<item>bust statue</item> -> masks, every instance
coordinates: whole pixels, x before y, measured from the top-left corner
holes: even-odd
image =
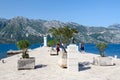
[[[71,44],[75,44],[75,40],[73,36],[71,39],[71,43],[70,41]]]

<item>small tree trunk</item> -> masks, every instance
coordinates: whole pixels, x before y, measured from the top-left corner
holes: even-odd
[[[67,53],[66,48],[65,49],[66,44],[62,44],[64,45],[61,45],[65,53]]]
[[[104,52],[105,51],[100,51],[100,53],[101,57],[105,57]]]
[[[27,48],[22,50],[24,51],[23,52],[22,57],[25,58],[29,58],[29,54],[27,54]]]

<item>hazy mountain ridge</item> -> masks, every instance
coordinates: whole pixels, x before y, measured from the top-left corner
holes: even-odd
[[[43,35],[45,35],[50,28],[53,27],[58,27],[56,28],[60,27],[67,26],[74,28],[75,28],[79,31],[78,35],[76,35],[77,42],[78,41],[79,41],[87,43],[94,43],[99,42],[103,41],[101,42],[114,43],[120,43],[120,24],[117,24],[111,25],[108,27],[90,27],[82,25],[72,22],[67,22],[65,23],[60,21],[54,20],[50,21],[38,19],[30,19],[23,17],[19,16],[11,19],[6,19],[0,18],[0,43],[13,43],[19,40],[24,39],[28,39],[30,42],[35,43],[42,43],[43,41]]]

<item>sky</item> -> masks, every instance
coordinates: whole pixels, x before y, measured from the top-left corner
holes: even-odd
[[[73,22],[84,25],[89,26],[101,26],[106,27],[113,24],[120,23],[120,0],[0,0],[0,16],[1,18],[5,18],[9,19],[13,18],[17,16],[22,16],[31,19],[35,19],[52,20],[58,20],[64,22]]]

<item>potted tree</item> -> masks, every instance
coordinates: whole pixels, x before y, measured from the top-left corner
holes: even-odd
[[[104,52],[107,47],[107,44],[105,43],[97,43],[96,46],[99,51],[99,53],[101,57],[105,57],[105,56]]]
[[[55,46],[57,42],[54,38],[54,40],[49,40],[48,42],[48,46],[51,47],[50,51],[50,55],[55,55],[56,53],[55,49],[54,51],[54,46]]]
[[[35,65],[35,58],[33,57],[29,57],[28,50],[28,49],[30,45],[29,41],[25,40],[21,40],[16,43],[16,44],[18,48],[22,50],[22,59],[21,57],[19,61],[18,59],[18,70],[23,69],[34,69]]]
[[[105,56],[105,54],[104,54],[106,47],[107,49],[107,44],[105,43],[97,43],[96,46],[97,50],[98,49],[100,56],[99,56],[95,58],[94,57],[93,64],[98,65],[104,66],[113,65],[113,63],[112,58]]]
[[[73,35],[78,33],[77,29],[69,27],[70,26],[66,26],[58,28],[52,27],[51,30],[50,28],[48,32],[51,33],[54,38],[55,40],[56,38],[56,40],[60,45],[62,48],[62,53],[60,53],[59,57],[60,57],[58,61],[58,63],[62,68],[66,68],[67,66],[67,57],[66,44],[69,44],[71,39],[73,36]],[[74,41],[73,40],[73,42],[74,42]]]

